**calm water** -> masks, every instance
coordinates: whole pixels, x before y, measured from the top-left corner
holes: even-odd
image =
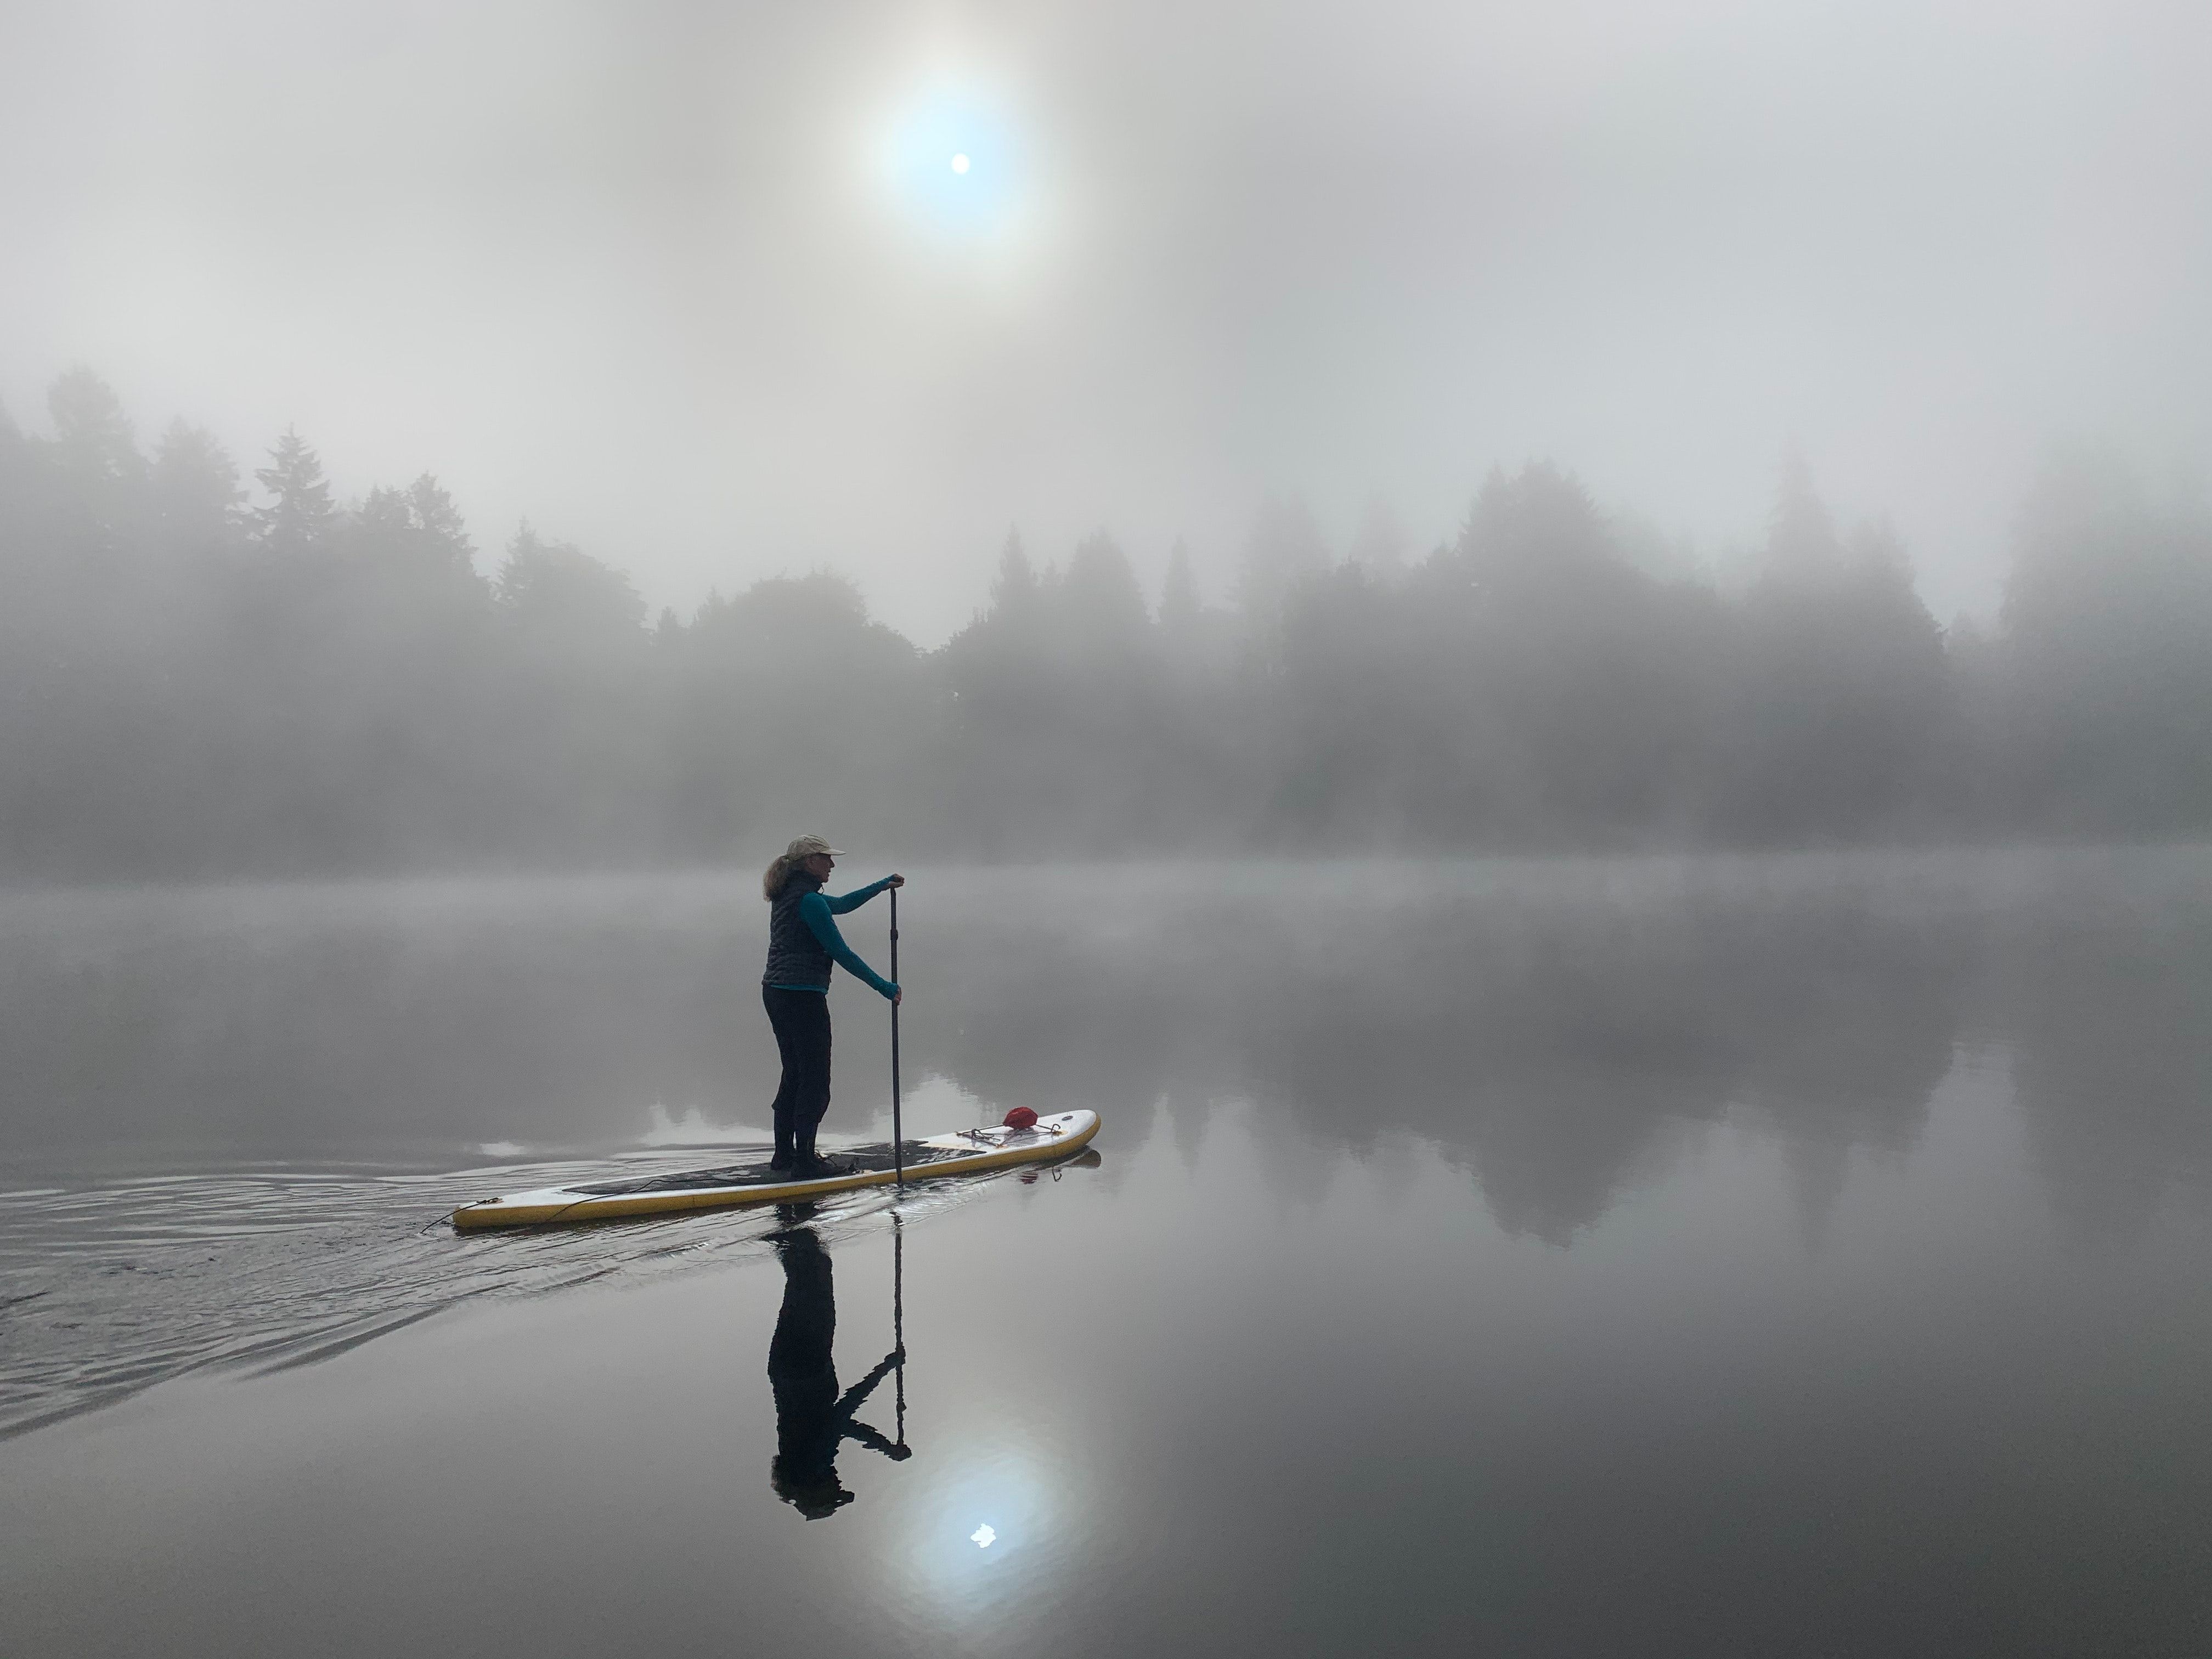
[[[2212,853],[2166,852],[911,873],[902,911],[909,1133],[995,1121],[1010,1104],[1099,1109],[1097,1156],[1065,1170],[768,1212],[465,1240],[438,1223],[455,1203],[584,1170],[695,1164],[760,1134],[775,1068],[755,987],[765,911],[744,877],[18,895],[0,911],[0,1652],[231,1654],[769,1650],[870,1653],[2203,1654],[2212,1632]],[[886,1129],[889,1031],[879,1000],[841,990],[836,1129]],[[880,961],[881,901],[847,929]]]

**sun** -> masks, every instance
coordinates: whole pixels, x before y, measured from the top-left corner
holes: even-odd
[[[880,132],[882,177],[905,216],[933,237],[965,244],[1002,243],[1015,234],[1028,196],[1026,145],[1002,100],[973,87],[940,85],[917,94]]]

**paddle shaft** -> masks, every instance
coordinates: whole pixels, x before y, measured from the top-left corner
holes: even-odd
[[[891,1058],[893,1093],[893,1136],[896,1183],[903,1188],[903,1164],[901,1095],[900,1008],[896,999],[892,1006],[892,1030]],[[896,985],[899,979],[898,951],[899,932],[897,922],[898,890],[893,887],[890,890],[890,959],[891,981]]]

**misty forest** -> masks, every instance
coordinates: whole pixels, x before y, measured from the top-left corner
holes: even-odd
[[[48,436],[0,422],[0,857],[11,874],[52,879],[342,873],[431,866],[697,864],[751,857],[799,827],[961,858],[1020,859],[1112,853],[1597,850],[2010,838],[2181,838],[2212,830],[2212,512],[2154,492],[2094,455],[2052,463],[2019,508],[2002,614],[1995,628],[1939,624],[1916,594],[1910,551],[1883,526],[1838,523],[1801,464],[1784,468],[1757,556],[1721,581],[1604,513],[1571,474],[1547,461],[1490,474],[1450,542],[1412,557],[1381,516],[1340,552],[1294,501],[1262,504],[1224,604],[1210,604],[1179,545],[1155,597],[1103,532],[1057,557],[1008,537],[985,606],[939,650],[923,650],[871,617],[865,594],[833,573],[780,576],[653,621],[613,550],[581,550],[524,525],[485,559],[459,506],[431,476],[339,502],[309,441],[287,430],[252,480],[207,433],[178,421],[146,452],[113,391],[82,369],[51,388]]]

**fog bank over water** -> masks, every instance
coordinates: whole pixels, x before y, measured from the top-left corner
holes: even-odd
[[[1054,549],[1006,538],[985,605],[942,647],[927,652],[872,615],[869,593],[831,574],[781,577],[654,619],[623,568],[525,524],[495,556],[433,474],[341,502],[312,443],[288,430],[243,489],[237,465],[204,430],[178,423],[148,447],[111,386],[78,370],[52,387],[50,434],[0,434],[0,878],[86,880],[762,864],[801,829],[945,860],[1177,854],[1571,851],[2042,839],[2179,840],[2212,835],[2212,512],[2089,452],[2054,462],[2022,501],[1998,627],[1941,625],[1915,587],[1911,552],[1885,524],[1839,517],[1802,464],[1783,471],[1760,545],[1729,575],[1687,567],[1552,464],[1490,475],[1449,542],[1422,553],[1379,518],[1349,547],[1333,547],[1295,498],[1263,506],[1224,603],[1180,554],[1152,589],[1110,535]]]
[[[1729,1121],[1781,1139],[1813,1227],[1851,1156],[1910,1154],[1935,1087],[1960,1062],[2004,1067],[2062,1208],[2086,1221],[2139,1207],[2149,1188],[2198,1182],[2212,1165],[2201,1102],[2212,1058],[2194,1003],[2212,969],[2205,854],[2106,854],[1062,867],[918,873],[903,905],[908,1077],[951,1085],[935,1111],[1087,1106],[1126,1126],[1165,1113],[1182,1141],[1228,1103],[1264,1105],[1276,1175],[1295,1193],[1304,1158],[1411,1133],[1461,1162],[1505,1228],[1565,1244],[1662,1156],[1670,1125]],[[7,1086],[8,1154],[26,1171],[101,1164],[370,1161],[434,1170],[456,1159],[611,1151],[695,1135],[758,1135],[776,1071],[756,989],[767,910],[744,880],[675,878],[590,882],[432,883],[18,896],[9,901],[1,1018],[15,1063]],[[888,1039],[879,1001],[848,984],[836,995],[840,1081],[831,1127],[861,1134],[887,1111]],[[879,958],[879,918],[862,917],[851,937]]]
[[[917,868],[902,902],[907,1133],[922,1136],[998,1121],[1012,1105],[1099,1111],[1101,1164],[1079,1180],[1114,1208],[1081,1259],[1093,1318],[1149,1330],[1258,1273],[1254,1251],[1311,1258],[1266,1325],[1358,1340],[1393,1365],[1421,1350],[1403,1298],[1341,1307],[1327,1286],[1370,1271],[1405,1285],[1380,1218],[1420,1232],[1435,1271],[1511,1301],[1522,1273],[1589,1274],[1607,1312],[1578,1341],[1637,1344],[1716,1316],[1779,1329],[1735,1301],[1766,1276],[1779,1308],[1834,1292],[1902,1249],[1917,1263],[1856,1316],[1914,1329],[1950,1296],[2045,1336],[2052,1299],[2154,1298],[2212,1224],[2212,1044],[2200,1014],[2212,981],[2212,854],[2153,852]],[[637,1284],[760,1261],[780,1218],[750,1211],[486,1241],[442,1224],[454,1204],[562,1181],[714,1164],[763,1139],[778,1061],[757,990],[767,910],[745,878],[682,876],[20,892],[0,898],[0,1038],[13,1062],[0,1091],[0,1439],[191,1371],[319,1366],[428,1317],[598,1281]],[[888,1131],[889,1029],[882,1001],[840,976],[833,1137],[880,1139]],[[1204,1215],[1207,1255],[1148,1290],[1131,1235],[1161,1236]],[[961,1206],[1000,1201],[962,1182],[900,1201],[920,1261]],[[887,1195],[859,1192],[817,1218],[840,1249],[884,1224]],[[1856,1365],[1920,1365],[1923,1332],[1869,1338]],[[2132,1387],[2167,1365],[2156,1320],[2102,1339],[2144,1355]],[[1000,1212],[983,1276],[1024,1256],[1024,1223]],[[848,937],[881,963],[881,907],[847,918]],[[1994,1364],[1970,1320],[1961,1363]],[[1634,1316],[1602,1285],[1627,1273]],[[2127,1281],[2091,1297],[2082,1273]]]

